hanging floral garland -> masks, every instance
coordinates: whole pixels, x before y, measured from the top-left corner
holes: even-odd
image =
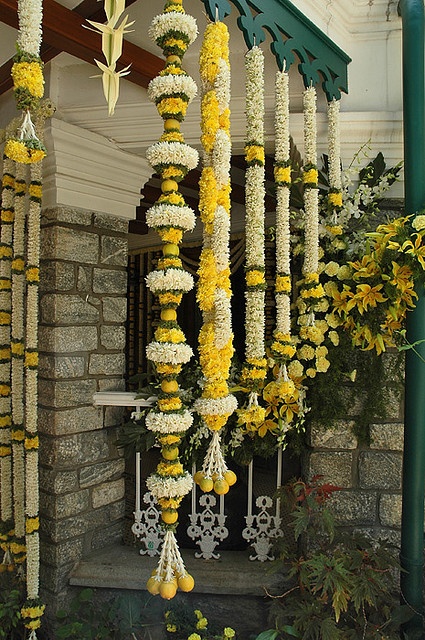
[[[214,491],[219,495],[227,493],[230,487],[236,480],[235,474],[227,468],[221,448],[221,430],[238,405],[235,397],[229,393],[228,380],[233,350],[233,337],[231,325],[229,244],[230,230],[230,162],[231,154],[229,101],[230,97],[229,34],[225,24],[218,22],[207,25],[200,53],[200,72],[203,92],[201,106],[201,140],[204,151],[204,165],[200,182],[199,207],[204,228],[204,240],[200,260],[197,299],[203,315],[203,324],[199,337],[199,347],[200,363],[204,379],[202,395],[194,404],[194,408],[200,415],[211,432],[212,436],[201,471],[197,472],[195,479],[203,491]]]
[[[246,387],[249,393],[248,406],[238,411],[238,424],[254,423],[259,426],[265,422],[266,409],[258,404],[258,395],[262,388],[267,372],[267,360],[265,356],[265,292],[266,288],[265,273],[265,244],[264,227],[265,205],[265,161],[264,138],[264,56],[261,49],[255,45],[245,56],[246,82],[246,135],[245,158],[247,166],[245,192],[246,222],[245,226],[246,244],[246,258],[245,267],[246,273],[245,336],[245,360],[241,376],[242,385]]]
[[[343,204],[342,195],[341,168],[340,143],[340,124],[339,120],[340,112],[340,101],[335,98],[328,103],[327,114],[328,112],[328,157],[329,167],[328,171],[329,179],[328,206],[332,211],[337,212],[341,209]]]
[[[147,414],[146,427],[155,433],[161,452],[161,459],[155,471],[147,480],[147,486],[161,507],[162,526],[166,532],[158,565],[146,585],[151,594],[159,594],[166,599],[173,598],[178,590],[191,591],[194,585],[194,579],[186,570],[175,539],[179,506],[184,496],[191,490],[193,483],[191,475],[184,470],[179,458],[179,445],[183,435],[192,424],[192,414],[182,404],[177,376],[192,356],[192,349],[186,344],[184,334],[177,322],[177,310],[183,294],[193,289],[193,277],[184,270],[179,254],[179,245],[185,232],[195,227],[195,213],[186,204],[177,184],[198,164],[198,152],[185,144],[180,128],[188,106],[197,93],[196,84],[182,68],[182,57],[197,35],[196,20],[185,14],[181,1],[165,4],[164,13],[154,18],[149,31],[150,36],[162,48],[166,61],[164,68],[148,87],[148,96],[155,104],[164,122],[164,132],[159,141],[149,148],[146,155],[149,162],[161,178],[162,196],[147,213],[147,224],[157,231],[163,243],[162,254],[156,269],[147,276],[147,286],[158,298],[161,309],[160,322],[154,334],[155,340],[147,346],[147,356],[154,364],[161,388],[156,407]]]

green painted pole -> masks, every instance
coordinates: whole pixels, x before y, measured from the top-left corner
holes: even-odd
[[[401,577],[402,599],[415,610],[415,615],[403,628],[403,637],[407,640],[423,638],[423,581],[425,466],[425,363],[411,349],[406,352],[405,409],[405,425],[403,467],[403,492],[401,546],[401,565],[404,570]],[[399,8],[402,19],[403,61],[404,162],[405,166],[405,205],[407,213],[415,213],[425,207],[425,118],[424,31],[425,25],[423,0],[400,0]],[[417,288],[418,298],[416,309],[408,315],[407,338],[410,343],[425,339],[425,300],[423,283],[419,283]],[[425,359],[425,343],[418,345],[419,354]]]

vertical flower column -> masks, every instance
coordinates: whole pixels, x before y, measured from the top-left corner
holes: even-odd
[[[164,122],[164,131],[159,141],[147,150],[147,159],[161,178],[162,195],[147,213],[147,224],[157,231],[163,243],[162,254],[156,269],[147,276],[147,287],[157,296],[161,309],[160,322],[155,332],[155,340],[147,346],[147,356],[154,364],[160,383],[160,392],[156,407],[147,414],[146,427],[155,433],[161,449],[161,459],[155,471],[147,480],[147,486],[161,507],[162,526],[166,531],[158,565],[146,586],[151,594],[159,594],[166,599],[174,598],[178,588],[184,591],[192,591],[195,581],[186,570],[175,539],[179,506],[184,496],[191,490],[193,482],[190,474],[184,470],[179,458],[179,446],[183,434],[192,425],[192,414],[183,405],[180,395],[178,376],[183,366],[193,355],[177,322],[177,309],[184,293],[193,289],[193,277],[183,269],[178,247],[184,232],[195,228],[195,214],[185,203],[178,184],[190,170],[198,165],[198,152],[185,144],[180,128],[188,106],[197,93],[196,84],[182,68],[182,57],[197,35],[197,27],[194,18],[185,14],[181,1],[166,3],[164,13],[155,17],[149,31],[151,37],[162,49],[166,60],[165,67],[148,87],[148,96],[155,104]]]
[[[200,363],[204,379],[202,395],[193,406],[213,434],[201,470],[194,476],[203,491],[214,491],[219,495],[227,493],[230,487],[236,480],[235,474],[227,468],[221,449],[221,430],[238,405],[235,397],[229,393],[228,380],[233,352],[233,336],[231,327],[229,242],[230,234],[230,165],[231,153],[229,100],[230,96],[229,35],[225,24],[218,22],[207,25],[200,54],[200,72],[203,92],[201,106],[201,140],[204,151],[204,164],[200,182],[199,207],[204,228],[204,238],[200,261],[197,299],[203,315],[203,324],[199,337],[199,349]]]
[[[13,522],[13,494],[12,461],[11,428],[12,424],[11,407],[11,351],[10,347],[11,333],[11,268],[13,252],[13,232],[14,210],[15,180],[15,162],[4,156],[3,165],[0,229],[0,488],[0,544],[4,553],[3,564],[11,564],[13,557],[10,551],[10,547],[14,533]]]
[[[267,360],[265,356],[265,239],[264,235],[265,197],[265,161],[264,138],[264,56],[261,49],[255,45],[245,56],[246,83],[246,135],[245,158],[247,166],[245,179],[246,209],[245,227],[246,245],[246,254],[245,269],[246,273],[245,314],[245,362],[241,372],[242,384],[247,388],[249,395],[247,408],[239,411],[239,421],[244,420],[259,426],[265,422],[266,410],[258,404],[258,394],[261,390],[267,373]]]
[[[328,104],[328,129],[329,173],[329,190],[327,198],[330,210],[337,213],[342,207],[343,202],[342,197],[341,170],[340,143],[340,100],[333,99]]]

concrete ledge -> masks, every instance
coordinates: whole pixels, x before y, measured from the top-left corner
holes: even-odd
[[[203,560],[194,558],[194,550],[183,550],[182,554],[187,570],[195,577],[195,587],[193,593],[205,594],[265,596],[265,588],[273,590],[278,574],[271,573],[271,562],[263,563],[249,560],[249,551],[223,551],[219,560]],[[144,590],[147,580],[157,565],[158,557],[152,558],[140,555],[135,547],[115,545],[96,552],[80,561],[72,572],[69,581],[70,585],[98,588]]]

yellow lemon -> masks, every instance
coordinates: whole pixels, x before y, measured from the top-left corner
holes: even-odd
[[[197,471],[194,475],[193,477],[194,481],[198,486],[204,477],[204,475],[202,471]]]
[[[177,585],[173,582],[161,582],[160,585],[159,589],[159,593],[163,599],[169,600],[173,598],[176,594],[177,590]]]
[[[227,494],[229,490],[229,485],[225,479],[223,478],[218,478],[214,483],[213,487],[216,494],[221,495]]]
[[[175,321],[177,317],[177,313],[176,310],[167,308],[162,310],[161,311],[161,319],[165,321]]]
[[[161,512],[161,517],[164,523],[169,524],[174,524],[177,522],[178,518],[178,512],[175,510],[165,510]]]
[[[169,118],[171,119],[166,119],[164,122],[164,128],[166,131],[180,129],[180,125],[179,121],[173,118]]]
[[[178,581],[178,586],[181,591],[185,592],[189,592],[193,590],[195,584],[194,579],[191,575],[187,573],[179,578]]]
[[[227,483],[228,483],[229,487],[234,485],[236,483],[237,479],[237,477],[235,473],[231,470],[227,470],[224,474],[224,478]]]
[[[212,479],[211,478],[203,477],[199,483],[200,489],[204,492],[208,492],[212,491],[214,487],[214,483]]]
[[[176,459],[179,455],[179,451],[178,447],[172,447],[170,448],[166,448],[162,449],[161,453],[163,458],[168,461],[172,461]]]
[[[174,180],[170,179],[166,179],[162,181],[161,186],[161,192],[166,193],[179,190],[178,189],[178,183]]]
[[[168,243],[163,245],[162,250],[164,255],[171,255],[178,256],[179,254],[179,248],[177,244],[172,243]]]
[[[177,380],[163,380],[161,383],[161,388],[164,393],[174,393],[178,391],[179,386]]]
[[[148,579],[146,586],[146,587],[148,591],[151,595],[155,595],[159,594],[159,590],[160,586],[162,583],[152,576]]]

